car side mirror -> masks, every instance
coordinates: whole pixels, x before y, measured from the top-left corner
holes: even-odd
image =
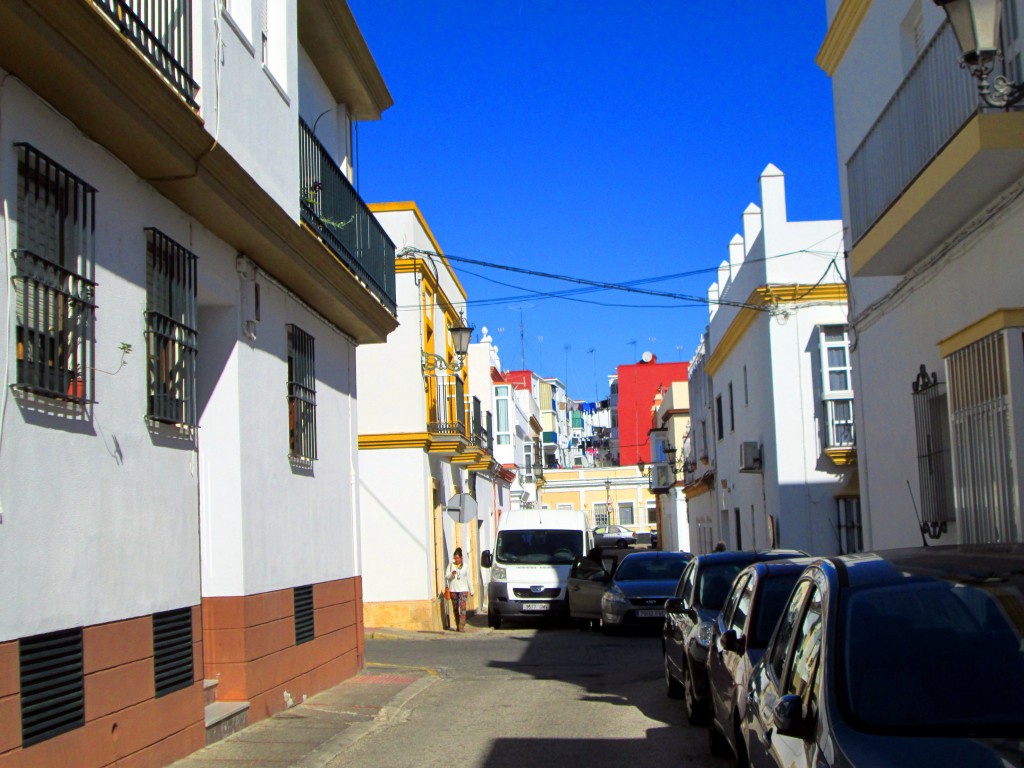
[[[806,724],[803,714],[803,702],[799,695],[789,694],[779,699],[773,711],[773,719],[776,732],[782,735],[803,738],[806,730]]]
[[[677,614],[683,612],[683,603],[681,599],[673,597],[666,600],[664,606],[665,613],[672,613]]]
[[[728,629],[722,634],[721,639],[722,645],[725,650],[738,654],[742,654],[745,649],[745,638],[738,637],[735,629]]]
[[[482,552],[480,561],[481,567],[486,568],[490,568],[492,565],[492,554],[490,550],[485,550],[487,551]]]

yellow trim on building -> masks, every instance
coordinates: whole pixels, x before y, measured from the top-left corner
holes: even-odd
[[[432,437],[427,433],[392,433],[388,434],[363,434],[358,436],[358,449],[379,450],[410,448],[427,449],[431,445]]]
[[[723,334],[721,340],[706,358],[705,369],[709,375],[713,376],[737,346],[763,310],[755,308],[784,304],[795,304],[819,302],[846,302],[848,297],[847,287],[843,282],[817,285],[769,285],[759,287],[752,291],[746,302],[748,306],[741,309]]]
[[[1000,309],[977,321],[958,332],[940,341],[938,345],[941,357],[945,358],[970,345],[999,331],[1011,328],[1024,327],[1024,307],[1013,309]]]
[[[843,0],[835,16],[816,57],[815,61],[831,78],[834,74],[845,55],[871,5],[871,0]]]
[[[371,203],[367,206],[371,212],[412,212],[423,229],[431,243],[435,252],[440,255],[441,260],[458,288],[464,301],[467,294],[444,254],[418,206],[414,201],[404,201],[400,202]],[[397,259],[396,264],[396,271],[399,262],[405,259]]]
[[[363,602],[363,622],[365,627],[370,628],[384,627],[411,630],[436,631],[441,629],[437,600],[420,600],[416,601]]]
[[[857,464],[857,452],[855,447],[841,447],[839,448],[827,448],[824,452],[827,457],[837,466],[851,466]]]
[[[684,495],[688,501],[692,499],[697,498],[711,492],[712,487],[702,482],[700,482],[693,485],[684,487]]]
[[[947,188],[956,176],[980,153],[987,150],[1024,150],[1024,116],[1020,113],[980,114],[971,119],[940,153],[930,163],[853,248],[850,257],[851,274],[856,277],[871,261],[930,201]]]

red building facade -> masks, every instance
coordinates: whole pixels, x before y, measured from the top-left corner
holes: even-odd
[[[619,443],[619,465],[637,464],[641,460],[648,464],[651,459],[648,432],[651,428],[654,399],[660,388],[667,389],[672,382],[687,382],[689,362],[658,363],[656,356],[651,355],[650,360],[617,367],[618,383],[618,395],[617,416]]]

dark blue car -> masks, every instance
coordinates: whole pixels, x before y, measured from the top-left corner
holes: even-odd
[[[690,557],[688,553],[648,550],[629,554],[620,561],[608,586],[601,599],[602,627],[609,631],[626,626],[660,626],[664,619],[664,602],[672,593]]]
[[[825,767],[1021,766],[1024,749],[1024,545],[981,545],[922,548],[822,559],[809,566],[797,582],[766,652],[752,673],[742,731],[752,766]]]

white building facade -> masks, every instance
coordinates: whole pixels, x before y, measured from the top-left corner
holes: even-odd
[[[929,2],[862,3],[832,0],[826,4],[830,27],[816,60],[833,79],[837,144],[851,287],[851,327],[856,343],[854,358],[859,476],[867,548],[934,543],[1024,541],[1022,514],[1024,426],[1024,278],[1017,256],[1024,227],[1024,113],[981,109],[975,81],[959,64],[960,51],[942,9]],[[1007,74],[1020,81],[1019,1],[1004,3],[1002,62]]]
[[[506,501],[507,481],[501,479],[500,466],[493,460],[493,416],[484,407],[491,381],[488,356],[475,349],[463,359],[456,355],[451,329],[465,322],[465,292],[415,202],[374,204],[370,206],[397,248],[396,273],[400,325],[386,346],[361,348],[359,364],[359,433],[361,533],[363,550],[364,614],[366,625],[436,630],[448,626],[449,617],[443,600],[444,572],[458,546],[479,581],[480,530],[490,537],[496,510]],[[468,609],[478,610],[483,594],[478,587]]]
[[[204,680],[216,680],[215,695],[253,723],[352,675],[363,666],[355,418],[356,346],[384,342],[395,325],[393,247],[348,182],[351,122],[379,118],[392,100],[344,2],[279,3],[263,20],[243,3],[165,1],[134,7],[133,24],[120,24],[128,11],[115,2],[0,3],[0,191],[6,315],[0,321],[4,382],[0,412],[0,584],[0,762],[48,766],[68,753],[81,765],[165,764],[206,743]],[[47,683],[57,657],[73,671],[64,691]],[[345,238],[359,227],[373,242],[351,250]],[[309,127],[326,109],[332,114],[315,141]],[[326,199],[346,195],[344,208]],[[67,692],[67,708],[53,705]]]
[[[743,214],[743,231],[729,243],[729,258],[719,266],[718,280],[709,290],[710,318],[708,330],[689,368],[689,398],[692,426],[686,446],[684,471],[692,551],[708,552],[721,540],[732,550],[784,546],[822,555],[845,551],[840,534],[844,523],[856,458],[852,414],[852,394],[840,221],[790,221],[787,216],[784,175],[770,164],[760,176],[761,207],[751,204]]]

